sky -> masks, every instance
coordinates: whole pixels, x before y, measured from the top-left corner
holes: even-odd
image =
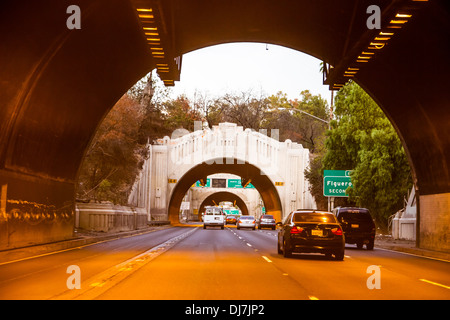
[[[197,92],[212,98],[220,96],[226,93],[237,93],[250,90],[257,96],[264,95],[269,96],[280,91],[286,93],[289,99],[300,98],[300,91],[307,90],[314,94],[319,94],[330,103],[331,90],[322,84],[322,75],[320,71],[320,60],[301,52],[280,46],[260,43],[232,43],[213,46],[194,51],[183,55],[181,78],[179,82],[175,82],[171,96],[175,97],[183,93],[190,98]]]

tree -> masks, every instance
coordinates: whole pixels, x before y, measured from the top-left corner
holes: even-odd
[[[193,106],[187,97],[182,95],[175,99],[166,101],[162,106],[166,115],[165,124],[166,128],[167,128],[173,132],[173,130],[183,128],[193,132],[194,128],[194,121],[199,121],[203,119],[200,112],[193,108]]]
[[[353,82],[349,82],[336,95],[335,112],[336,120],[331,123],[333,129],[328,132],[326,143],[327,152],[322,161],[323,169],[338,170],[344,170],[353,169],[352,176],[353,189],[349,189],[349,200],[360,206],[368,208],[380,227],[386,228],[388,217],[403,207],[403,197],[411,187],[411,176],[408,162],[400,140],[391,124],[382,111],[363,89]]]
[[[304,147],[310,149],[311,153],[315,153],[317,145],[324,140],[324,136],[327,129],[327,124],[310,116],[299,112],[300,110],[324,120],[328,118],[329,109],[326,101],[319,95],[313,95],[307,90],[301,91],[301,100],[296,99],[291,101],[288,100],[286,94],[279,92],[275,95],[270,96],[268,99],[270,103],[270,112],[266,113],[265,119],[263,127],[269,129],[277,128],[280,132],[280,138],[282,142],[286,139],[290,139],[295,142],[301,143]]]
[[[158,139],[170,134],[171,130],[165,125],[165,114],[162,106],[168,99],[169,93],[169,89],[165,87],[163,82],[159,78],[155,72],[152,72],[135,84],[128,92],[127,95],[141,105],[143,116],[140,123],[138,134],[139,143],[144,144],[148,142],[153,143]]]
[[[77,197],[82,199],[109,200],[115,203],[125,204],[127,200],[129,190],[147,155],[147,150],[146,145],[138,143],[138,131],[143,117],[143,113],[140,105],[126,94],[125,94],[105,118],[99,127],[93,140],[87,152],[80,169],[78,183]]]

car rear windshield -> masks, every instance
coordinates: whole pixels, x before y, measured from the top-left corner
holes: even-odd
[[[372,221],[372,218],[367,209],[341,209],[339,213],[339,219],[342,220],[349,222],[351,221],[370,222]]]
[[[219,208],[209,208],[207,209],[205,214],[208,215],[221,215],[222,213],[221,209]]]
[[[247,219],[248,220],[252,220],[256,219],[252,216],[241,216],[240,219],[243,220]]]
[[[307,222],[328,223],[335,223],[337,222],[335,218],[332,214],[326,213],[301,212],[296,212],[293,218],[293,222]]]
[[[264,215],[260,218],[265,219],[273,219],[273,215]]]

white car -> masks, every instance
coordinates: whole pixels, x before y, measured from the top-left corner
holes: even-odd
[[[222,209],[223,208],[211,206],[207,207],[203,216],[203,229],[206,229],[207,226],[220,226],[222,230],[223,229],[224,229],[225,220],[225,216]]]
[[[236,227],[237,225],[237,229],[244,228],[252,228],[254,231],[256,227],[256,220],[254,216],[248,215],[242,215],[237,222]]]

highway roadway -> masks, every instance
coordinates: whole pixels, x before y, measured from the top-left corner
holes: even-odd
[[[0,264],[0,299],[114,299],[203,300],[287,300],[296,299],[311,300],[346,299],[450,299],[450,262],[426,258],[377,248],[372,251],[359,250],[354,246],[347,244],[344,261],[327,260],[324,255],[312,254],[295,255],[291,258],[285,258],[277,253],[276,244],[277,231],[267,230],[238,230],[233,227],[203,229],[199,226],[169,228],[135,236],[112,240],[51,254]]]

